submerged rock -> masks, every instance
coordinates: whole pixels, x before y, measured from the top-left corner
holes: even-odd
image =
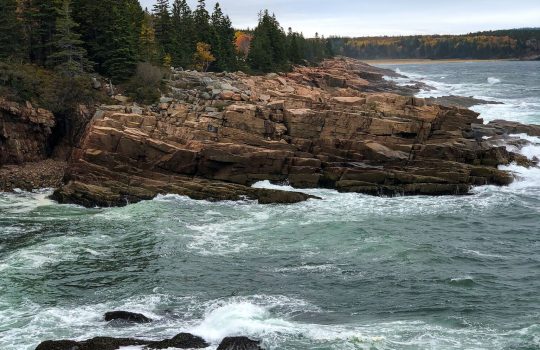
[[[501,102],[484,100],[471,97],[461,96],[450,95],[446,96],[426,98],[426,101],[432,104],[437,104],[449,107],[469,108],[476,105],[491,104],[504,104]]]
[[[155,341],[127,338],[97,337],[84,341],[61,340],[57,341],[48,340],[43,342],[37,346],[36,350],[115,350],[127,346],[145,346],[144,349],[161,349],[174,348],[185,349],[205,348],[210,345],[202,338],[186,333],[181,333],[172,338],[161,341]]]
[[[527,125],[516,122],[503,120],[495,120],[488,123],[486,127],[494,129],[496,133],[501,134],[519,134],[523,133],[531,136],[535,136],[540,137],[540,125]]]
[[[151,319],[139,313],[135,313],[124,311],[111,311],[113,312],[109,312],[105,313],[104,317],[105,321],[121,320],[122,321],[137,323],[148,323],[152,321]]]
[[[260,346],[260,341],[253,340],[246,337],[227,337],[222,340],[217,350],[264,350]]]

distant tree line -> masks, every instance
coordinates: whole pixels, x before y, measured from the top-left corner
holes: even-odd
[[[191,9],[185,0],[158,0],[151,11],[144,10],[137,0],[0,0],[0,60],[11,62],[30,63],[72,77],[78,76],[86,72],[96,72],[118,83],[129,80],[135,73],[139,63],[144,62],[161,67],[171,66],[204,70],[221,71],[242,70],[260,72],[287,70],[293,64],[319,61],[332,55],[328,41],[322,38],[305,39],[302,34],[283,30],[275,16],[266,11],[260,13],[258,27],[243,36],[233,28],[230,19],[217,3],[210,14],[207,10],[205,0],[199,0],[195,9]],[[239,39],[244,41],[244,48],[239,50]]]
[[[540,56],[540,28],[506,30],[475,33],[463,35],[400,36],[394,37],[387,36],[381,37],[371,37],[351,38],[333,37],[329,39],[333,51],[338,54],[361,59],[405,59],[409,58],[424,59],[476,59],[519,58],[536,57]]]

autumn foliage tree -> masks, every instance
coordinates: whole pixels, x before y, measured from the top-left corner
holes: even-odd
[[[522,29],[524,30],[515,30],[475,33],[463,35],[438,35],[386,37],[341,38],[335,37],[330,39],[333,48],[337,53],[353,57],[365,59],[406,58],[437,59],[459,58],[464,59],[509,58],[529,55],[540,54],[540,50],[529,45],[533,41],[540,41],[540,29],[534,30]]]
[[[212,54],[210,45],[206,43],[202,42],[198,42],[196,47],[196,51],[193,58],[195,67],[199,70],[203,71],[207,71],[211,63],[216,60],[215,56]]]
[[[248,56],[252,38],[254,38],[250,35],[244,32],[240,31],[236,31],[235,36],[235,45],[237,52],[241,57],[245,58]]]

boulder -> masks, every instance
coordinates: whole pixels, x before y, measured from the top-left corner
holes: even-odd
[[[165,349],[169,348],[192,349],[196,349],[209,347],[209,344],[205,340],[200,337],[187,333],[181,333],[172,338],[158,342],[150,343],[148,346],[149,349]]]
[[[216,350],[264,350],[260,345],[260,341],[253,340],[247,337],[225,337],[222,341]]]
[[[156,341],[128,338],[97,337],[83,341],[62,340],[56,341],[48,340],[41,343],[36,347],[36,350],[116,350],[122,347],[133,346],[144,346],[144,349],[165,349],[169,348],[190,349],[206,348],[210,345],[200,337],[186,333],[181,333],[172,338],[160,341]]]
[[[143,315],[143,314],[124,311],[112,311],[104,314],[104,317],[105,321],[120,320],[127,322],[136,323],[148,323],[152,321],[151,319]]]

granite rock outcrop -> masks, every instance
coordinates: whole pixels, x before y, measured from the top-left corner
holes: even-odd
[[[34,108],[29,102],[24,105],[0,99],[0,166],[7,164],[19,164],[44,160],[49,156],[48,141],[56,122],[53,114],[46,110],[39,108]]]
[[[390,72],[369,66],[352,59],[339,58],[326,61],[319,67],[298,67],[292,73],[251,76],[240,73],[203,73],[191,71],[174,71],[169,82],[172,91],[157,106],[143,108],[135,105],[101,106],[90,122],[78,148],[74,149],[65,179],[66,184],[55,192],[54,198],[62,202],[72,202],[88,206],[121,205],[151,198],[160,193],[176,193],[196,199],[223,200],[253,199],[263,203],[295,203],[312,197],[302,193],[253,188],[253,184],[262,180],[288,184],[300,188],[326,187],[345,192],[355,192],[376,195],[430,195],[467,194],[472,186],[489,184],[506,185],[513,181],[512,174],[498,170],[496,166],[516,161],[526,163],[522,156],[509,152],[506,148],[476,136],[472,126],[483,123],[474,111],[428,103],[423,99],[410,96],[382,77]],[[399,94],[389,92],[392,86]]]

